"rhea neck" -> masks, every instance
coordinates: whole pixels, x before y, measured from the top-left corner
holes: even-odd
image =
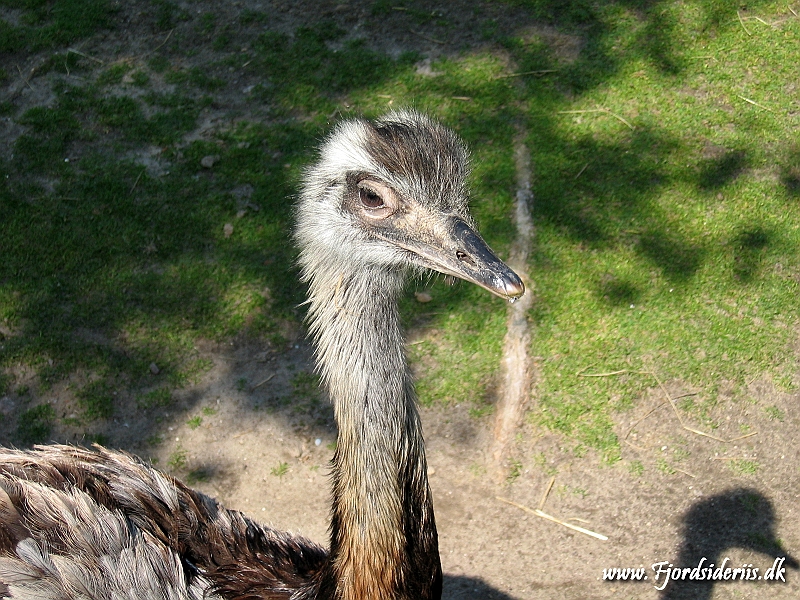
[[[381,267],[352,269],[343,264],[339,266],[329,263],[310,277],[310,327],[314,340],[318,364],[333,401],[338,431],[338,442],[332,465],[333,495],[330,556],[320,582],[320,597],[345,600],[432,599],[441,597],[441,566],[421,428],[413,385],[406,359],[397,303],[405,278],[402,272]]]

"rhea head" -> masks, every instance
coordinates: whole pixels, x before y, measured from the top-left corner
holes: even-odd
[[[470,281],[505,299],[513,301],[524,294],[524,285],[518,276],[498,259],[476,231],[468,209],[467,177],[469,170],[469,158],[464,144],[453,131],[414,111],[403,109],[371,122],[361,119],[349,120],[339,125],[322,146],[319,161],[307,172],[297,211],[297,237],[301,250],[301,263],[308,279],[325,266],[357,271],[397,272],[400,277],[410,268],[417,271],[432,270]]]

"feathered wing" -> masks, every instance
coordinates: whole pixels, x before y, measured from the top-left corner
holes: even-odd
[[[31,452],[0,449],[0,597],[46,600],[111,599],[195,600],[208,599],[303,598],[313,594],[318,574],[327,557],[325,550],[309,541],[263,527],[238,512],[222,508],[216,501],[187,487],[128,454],[97,448],[93,451],[67,446],[46,446]]]

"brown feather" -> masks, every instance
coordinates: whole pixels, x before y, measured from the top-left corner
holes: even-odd
[[[212,499],[155,470],[132,456],[98,447],[92,450],[63,446],[48,446],[29,452],[0,449],[0,554],[5,560],[5,570],[0,563],[0,585],[16,591],[15,582],[9,579],[9,573],[23,571],[19,547],[22,542],[33,544],[41,551],[41,564],[73,560],[75,551],[81,550],[81,562],[92,564],[102,562],[104,553],[122,554],[131,539],[144,536],[150,546],[179,561],[187,588],[198,580],[207,592],[226,598],[286,598],[312,580],[326,558],[326,551],[302,538],[290,537],[257,524],[238,512],[225,509]],[[107,526],[104,514],[123,515],[117,528]],[[106,524],[96,536],[80,519]]]

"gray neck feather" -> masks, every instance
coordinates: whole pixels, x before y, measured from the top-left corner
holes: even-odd
[[[330,255],[316,265],[306,248],[300,256],[309,285],[309,320],[319,369],[333,401],[339,436],[333,463],[333,494],[330,583],[357,580],[360,574],[376,584],[374,590],[356,589],[340,597],[358,597],[359,592],[375,598],[438,597],[430,591],[440,585],[441,576],[431,498],[427,480],[423,440],[413,384],[407,364],[397,302],[404,285],[405,273],[383,267],[363,267],[357,270],[343,262],[337,265]]]

